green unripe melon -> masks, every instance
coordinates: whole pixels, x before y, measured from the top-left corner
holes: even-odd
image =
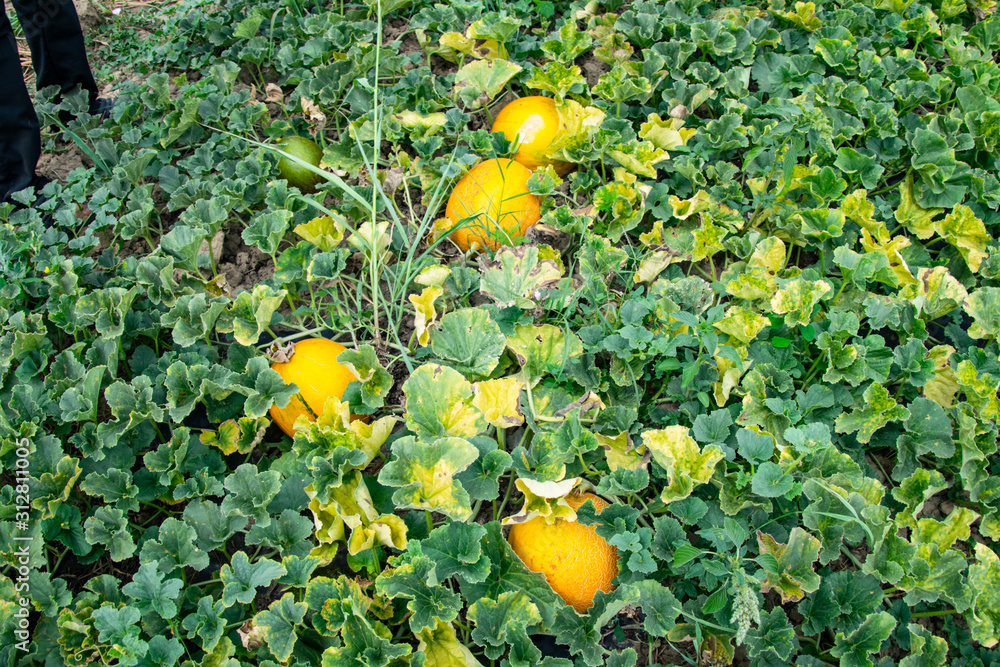
[[[311,193],[316,192],[316,186],[320,183],[326,181],[321,176],[310,171],[304,167],[282,156],[277,164],[281,177],[304,193]],[[278,141],[278,148],[314,166],[319,166],[323,156],[323,151],[316,143],[309,139],[298,136],[288,136]]]

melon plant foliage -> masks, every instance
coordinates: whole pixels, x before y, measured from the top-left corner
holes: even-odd
[[[736,2],[705,0],[518,0],[502,3],[379,0],[357,3],[187,0],[103,26],[114,52],[93,46],[102,77],[116,71],[120,101],[107,121],[85,115],[82,92],[55,103],[53,87],[37,92],[42,119],[74,115],[65,132],[46,130],[45,149],[87,155],[36,207],[0,206],[0,542],[7,567],[0,581],[0,665],[427,667],[709,665],[873,667],[1000,664],[1000,506],[997,429],[1000,418],[1000,18],[994,0],[851,0]],[[530,94],[553,97],[563,125],[550,157],[577,165],[568,175],[538,168],[528,185],[542,200],[541,221],[511,246],[466,258],[450,243],[443,205],[454,183],[480,160],[513,156],[518,146],[489,127],[502,105]],[[617,586],[580,615],[522,563],[506,543],[507,525],[530,516],[577,519],[618,549]],[[338,357],[357,379],[288,438],[266,416],[298,391],[271,369],[267,350],[307,336],[333,336],[349,349]],[[318,192],[303,193],[279,177],[277,142],[290,135],[314,138],[324,151]],[[613,502],[602,512],[559,502],[570,489],[589,490]],[[29,574],[15,570],[26,544]],[[16,634],[27,611],[30,641]]]

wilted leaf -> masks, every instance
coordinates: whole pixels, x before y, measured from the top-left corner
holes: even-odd
[[[559,265],[553,259],[540,259],[539,254],[539,247],[530,245],[522,245],[515,248],[505,246],[498,251],[491,262],[484,258],[480,260],[482,276],[480,286],[481,292],[492,299],[501,308],[516,306],[526,309],[534,308],[536,301],[541,300],[543,292],[558,282],[562,275]]]
[[[497,58],[492,60],[477,60],[464,66],[455,74],[453,94],[457,102],[470,109],[476,109],[486,105],[496,97],[511,78],[521,71],[522,67],[509,61]]]
[[[459,521],[465,521],[471,513],[469,494],[453,476],[466,468],[478,457],[478,450],[465,439],[454,437],[439,438],[430,442],[422,442],[411,436],[395,440],[392,446],[393,459],[388,462],[379,473],[379,482],[388,486],[400,487],[393,493],[393,501],[398,508],[407,507],[441,512]]]
[[[781,595],[783,602],[794,602],[802,599],[805,593],[813,592],[819,587],[820,578],[813,569],[812,563],[818,558],[821,542],[801,528],[797,526],[790,531],[788,544],[779,544],[768,534],[758,531],[757,536],[760,553],[773,555],[777,562],[777,569],[773,572],[769,571],[761,590],[765,592],[776,588]]]
[[[403,391],[406,397],[406,425],[420,437],[429,438],[448,436],[467,438],[479,434],[485,427],[485,421],[481,411],[473,403],[472,385],[457,371],[449,367],[435,364],[424,364],[415,370],[403,385]]]
[[[520,400],[523,383],[512,377],[483,381],[473,385],[474,396],[473,405],[481,410],[487,422],[498,428],[512,428],[524,423],[524,417],[520,408]]]
[[[660,496],[661,501],[667,504],[688,497],[697,485],[708,483],[714,472],[716,464],[724,458],[725,454],[717,445],[711,444],[702,449],[688,433],[688,427],[676,425],[653,431],[645,431],[642,435],[644,444],[652,454],[653,460],[667,471],[669,482],[663,489]]]

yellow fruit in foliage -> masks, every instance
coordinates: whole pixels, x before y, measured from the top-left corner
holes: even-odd
[[[273,404],[269,412],[270,416],[285,433],[293,438],[295,432],[294,424],[299,415],[304,414],[313,422],[321,414],[329,397],[341,398],[348,384],[357,379],[349,369],[336,361],[337,356],[346,349],[342,344],[323,338],[311,338],[296,342],[288,362],[272,362],[271,367],[282,377],[286,384],[294,383],[299,390],[283,409]]]
[[[453,225],[460,223],[463,219],[476,216],[462,227],[451,233],[450,238],[466,253],[474,243],[480,248],[488,247],[494,251],[503,245],[510,245],[513,239],[524,236],[528,229],[540,219],[540,206],[538,198],[529,192],[527,182],[532,172],[520,164],[508,159],[490,159],[482,162],[467,173],[456,185],[451,194],[446,207],[446,215]]]
[[[599,590],[609,593],[613,590],[612,580],[618,575],[617,549],[596,533],[595,527],[559,518],[550,524],[540,516],[526,522],[514,525],[509,532],[508,540],[513,550],[531,571],[544,574],[549,585],[568,604],[582,614],[593,605],[595,593]],[[575,511],[587,500],[591,499],[598,513],[610,504],[592,493],[567,495],[566,500]]]
[[[547,149],[557,135],[560,125],[560,118],[553,99],[540,96],[531,96],[517,99],[507,105],[497,114],[491,132],[503,132],[509,141],[519,141],[519,150],[513,159],[530,169],[552,165],[558,174],[564,175],[574,168],[572,163],[549,159]]]

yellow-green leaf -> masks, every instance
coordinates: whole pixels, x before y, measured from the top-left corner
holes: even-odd
[[[642,434],[644,446],[651,452],[653,460],[667,471],[669,482],[662,490],[660,498],[666,504],[688,497],[696,486],[707,483],[711,478],[717,463],[725,457],[724,452],[715,444],[708,445],[702,450],[688,432],[688,426],[673,425],[659,430],[647,431]]]
[[[916,202],[913,192],[913,180],[912,173],[908,173],[905,179],[899,184],[901,200],[899,205],[895,212],[895,219],[902,224],[920,239],[928,239],[933,235],[936,229],[934,219],[944,211],[940,208],[933,208],[925,209]]]
[[[648,117],[648,121],[642,124],[639,134],[640,138],[648,140],[655,146],[664,151],[671,151],[680,146],[685,146],[687,142],[697,131],[692,128],[684,128],[685,120],[678,118],[661,119],[658,113],[651,113]]]
[[[420,295],[411,294],[408,298],[415,308],[414,321],[414,332],[420,345],[425,347],[430,341],[430,334],[429,327],[435,322],[437,315],[434,306],[434,301],[444,292],[441,287],[430,286],[423,289]]]
[[[336,221],[330,216],[322,216],[313,219],[307,223],[297,225],[293,230],[298,236],[315,245],[323,252],[331,252],[340,244],[344,236],[344,224],[340,221]]]
[[[417,633],[419,651],[423,651],[426,656],[424,667],[483,667],[466,646],[458,640],[455,629],[450,622],[438,621],[435,629],[426,628]]]
[[[512,428],[524,423],[524,417],[520,408],[520,396],[523,386],[522,382],[512,377],[507,377],[498,379],[482,381],[473,385],[474,394],[473,405],[481,410],[487,422],[498,428]]]
[[[762,314],[737,306],[731,306],[728,310],[726,316],[712,326],[744,343],[750,343],[769,323],[769,319]]]
[[[474,437],[487,427],[481,411],[473,405],[472,385],[457,371],[449,367],[436,364],[425,364],[414,370],[402,387],[406,400],[406,421],[408,428],[420,437],[433,438],[445,436]]]
[[[576,520],[576,513],[564,498],[582,481],[579,476],[557,481],[542,481],[525,478],[517,478],[514,485],[524,496],[524,502],[522,508],[515,514],[507,517],[501,521],[503,525],[526,522],[536,517],[540,516],[550,523],[559,518],[570,520]]]
[[[957,248],[972,272],[978,272],[982,261],[986,256],[986,246],[992,240],[987,232],[983,221],[978,218],[969,207],[959,204],[939,223],[939,232],[948,242]]]
[[[807,326],[811,321],[814,306],[827,294],[833,290],[830,284],[823,280],[810,281],[800,278],[794,278],[783,283],[770,301],[771,309],[777,314],[784,314],[785,325],[792,326],[798,325]]]
[[[411,435],[395,440],[392,445],[393,458],[379,472],[378,481],[384,485],[398,487],[391,497],[397,508],[411,508],[441,512],[458,521],[465,521],[472,513],[469,494],[455,478],[456,474],[464,470],[477,459],[479,450],[465,439],[456,437],[439,438],[429,442],[419,440]]]

